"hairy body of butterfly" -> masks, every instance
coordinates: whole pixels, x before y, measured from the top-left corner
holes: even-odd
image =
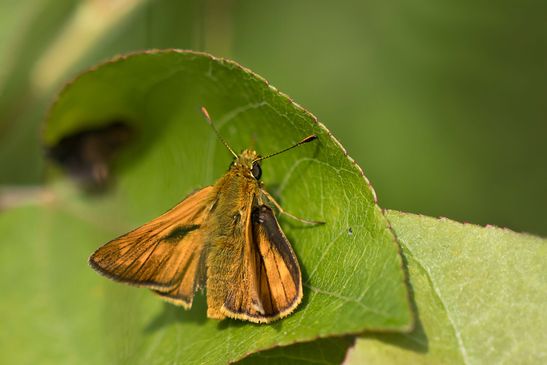
[[[187,309],[191,307],[194,293],[197,289],[206,287],[208,317],[218,319],[229,317],[260,323],[267,323],[286,316],[293,312],[302,299],[302,280],[298,261],[289,242],[280,228],[270,205],[279,206],[262,187],[260,160],[255,151],[245,150],[235,159],[228,172],[213,185],[195,192],[169,211],[139,228],[109,242],[93,253],[89,260],[90,265],[100,273],[114,280],[137,286],[150,288],[164,299]],[[308,142],[316,138],[312,135],[300,143]]]

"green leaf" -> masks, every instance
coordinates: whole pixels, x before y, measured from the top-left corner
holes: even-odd
[[[411,334],[391,334],[366,336],[359,339],[349,358],[349,364],[375,363],[434,364],[546,364],[547,322],[544,309],[547,302],[547,240],[491,226],[483,227],[451,221],[390,211],[388,217],[401,243],[408,268],[413,295],[417,306],[417,327]]]
[[[115,185],[103,196],[81,196],[62,180],[55,184],[57,200],[47,213],[50,218],[42,222],[24,237],[17,238],[17,230],[28,229],[25,222],[5,216],[0,223],[0,232],[11,229],[14,248],[9,257],[15,262],[27,252],[42,252],[46,265],[21,273],[26,281],[49,287],[47,317],[25,317],[30,305],[38,300],[31,291],[23,302],[16,286],[8,284],[9,310],[19,311],[19,325],[25,336],[34,338],[27,321],[46,329],[52,322],[59,329],[55,357],[44,356],[42,363],[82,353],[77,362],[89,361],[85,355],[93,347],[98,353],[88,359],[111,363],[226,363],[264,349],[368,330],[398,331],[408,329],[412,321],[398,247],[386,219],[376,204],[374,193],[359,169],[325,128],[311,115],[256,75],[232,62],[190,52],[164,51],[133,55],[102,65],[78,78],[64,90],[50,112],[44,132],[45,145],[54,145],[67,135],[114,121],[124,121],[136,130],[135,139],[120,156],[114,169]],[[178,202],[194,189],[211,184],[225,172],[231,158],[198,111],[201,105],[206,106],[224,138],[238,151],[256,142],[255,149],[264,154],[275,152],[315,132],[319,140],[266,161],[263,165],[263,179],[268,190],[278,197],[285,209],[299,216],[327,221],[324,226],[309,227],[281,217],[280,222],[299,258],[303,270],[304,300],[294,314],[270,325],[259,325],[233,320],[218,321],[207,319],[204,296],[198,295],[190,312],[165,303],[148,291],[112,282],[94,273],[86,264],[86,257],[104,242],[155,217]],[[18,340],[8,338],[2,344],[8,348],[17,347]],[[63,353],[63,341],[72,346]],[[51,280],[53,269],[59,280]],[[66,233],[64,224],[72,225]],[[46,214],[38,209],[37,217]],[[66,286],[65,282],[82,284]]]

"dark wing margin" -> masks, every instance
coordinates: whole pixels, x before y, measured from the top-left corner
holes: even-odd
[[[199,266],[205,264],[202,258],[205,244],[201,226],[208,214],[212,203],[215,199],[213,186],[209,186],[193,193],[173,208],[159,217],[140,227],[107,243],[92,254],[89,260],[90,266],[101,274],[113,280],[136,286],[145,287],[152,289],[165,299],[186,308],[190,307],[197,283],[204,281],[199,275],[204,274],[204,270]]]
[[[228,316],[247,320],[259,323],[268,323],[284,317],[292,313],[301,301],[302,297],[302,288],[301,273],[297,258],[289,242],[282,231],[271,208],[264,204],[254,208],[251,215],[251,234],[252,240],[246,244],[252,245],[249,269],[255,271],[247,276],[254,282],[250,289],[257,294],[259,302],[255,304],[252,300],[227,300],[222,309]],[[251,303],[248,307],[236,305],[238,303]],[[246,293],[251,297],[255,293]]]

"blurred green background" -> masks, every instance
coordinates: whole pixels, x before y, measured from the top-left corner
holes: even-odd
[[[120,53],[155,48],[180,48],[206,51],[235,60],[257,72],[318,117],[329,128],[363,169],[375,188],[382,207],[483,224],[488,223],[547,236],[547,21],[547,2],[530,0],[486,2],[476,1],[287,1],[77,0],[0,0],[0,185],[5,195],[17,187],[43,184],[44,166],[39,134],[46,110],[63,84],[88,67]]]

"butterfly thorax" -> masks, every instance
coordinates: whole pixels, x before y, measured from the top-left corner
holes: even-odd
[[[260,180],[261,170],[258,160],[259,157],[255,151],[248,149],[242,152],[233,162],[228,172],[216,182],[215,187],[217,192],[215,201],[213,205],[214,214],[211,214],[208,223],[209,227],[218,234],[215,237],[221,236],[224,244],[227,244],[225,237],[241,235],[245,227],[240,224],[244,221],[249,222],[253,207],[262,202],[262,184]]]

